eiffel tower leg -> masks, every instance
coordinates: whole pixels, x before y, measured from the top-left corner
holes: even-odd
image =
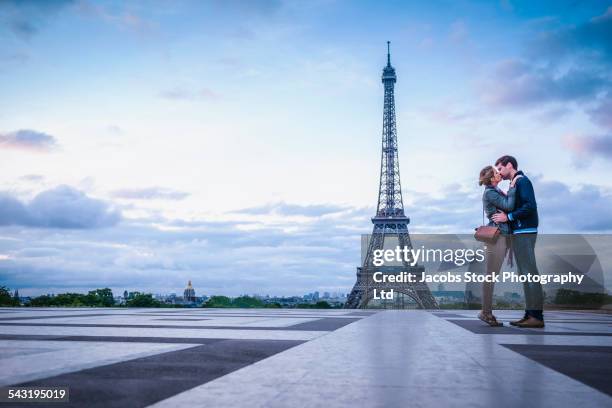
[[[385,233],[383,232],[376,232],[378,233],[373,233],[368,244],[368,249],[363,264],[365,268],[358,268],[357,275],[357,280],[351,292],[348,297],[344,307],[352,309],[361,308],[365,308],[369,300],[369,278],[363,269],[367,268],[369,265],[373,266],[373,252],[378,249],[383,249]]]

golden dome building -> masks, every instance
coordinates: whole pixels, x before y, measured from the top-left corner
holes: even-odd
[[[183,297],[185,302],[194,302],[196,301],[196,297],[195,290],[192,286],[191,280],[189,280],[188,283],[187,287],[184,289],[184,293]]]

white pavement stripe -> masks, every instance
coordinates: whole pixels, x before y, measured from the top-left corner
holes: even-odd
[[[475,334],[445,320],[426,312],[385,311],[298,346],[212,381],[152,405],[156,408],[214,406],[282,407],[294,405],[335,407],[366,406],[397,406],[409,404],[413,406],[494,406],[498,408],[524,406],[530,401],[537,401],[537,407],[573,407],[588,400],[589,407],[611,407],[612,400],[609,396],[531,360],[498,344],[499,338],[518,337],[540,344],[545,336],[495,336]],[[575,336],[572,344],[580,344],[581,337]],[[612,345],[607,337],[607,345]]]
[[[199,344],[193,344],[125,343],[118,342],[108,343],[103,342],[53,341],[0,340],[0,386],[11,385],[80,370],[176,350],[199,346]]]
[[[274,330],[251,330],[229,329],[175,329],[153,328],[126,328],[104,327],[72,327],[50,326],[0,326],[0,334],[25,334],[75,336],[104,336],[127,337],[154,337],[177,338],[195,338],[228,339],[275,340],[310,340],[328,333],[328,331],[304,331],[296,330],[292,331]]]

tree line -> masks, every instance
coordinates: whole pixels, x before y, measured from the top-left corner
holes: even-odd
[[[76,293],[62,293],[54,295],[43,295],[32,298],[23,306],[40,307],[111,307],[116,306],[139,307],[182,307],[184,306],[164,303],[157,300],[149,293],[133,292],[123,305],[116,304],[111,288],[103,288],[90,291],[86,294]],[[212,296],[200,307],[209,308],[281,308],[281,303],[267,303],[255,297],[245,296],[234,298],[223,296]],[[0,285],[0,306],[22,306],[17,293],[11,295],[9,288]],[[296,305],[297,308],[308,308],[325,309],[332,308],[330,304],[324,301],[320,301],[314,304],[305,303]]]

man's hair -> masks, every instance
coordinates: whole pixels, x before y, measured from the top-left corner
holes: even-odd
[[[512,156],[508,155],[504,155],[497,159],[496,163],[495,161],[495,166],[496,166],[501,163],[504,167],[505,166],[509,163],[511,163],[514,169],[518,171],[518,167],[517,160]]]

